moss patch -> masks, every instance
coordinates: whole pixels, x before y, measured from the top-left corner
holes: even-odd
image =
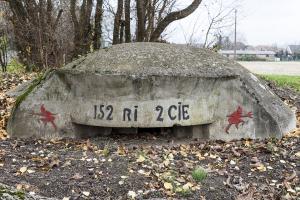
[[[12,116],[14,115],[15,111],[21,103],[21,102],[25,100],[28,95],[47,77],[50,73],[54,71],[54,69],[49,69],[51,70],[48,70],[44,73],[39,75],[32,83],[21,95],[17,97],[14,107],[12,111]]]

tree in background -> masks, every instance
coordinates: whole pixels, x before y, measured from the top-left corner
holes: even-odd
[[[176,0],[136,0],[132,6],[135,7],[136,17],[135,15],[136,29],[134,39],[138,42],[156,42],[161,40],[161,36],[165,29],[173,22],[179,20],[188,16],[192,13],[198,8],[202,1],[203,0],[195,0],[188,6],[184,9],[175,11]],[[118,0],[117,11],[116,13],[113,13],[115,18],[114,22],[113,43],[114,44],[122,43],[124,40],[123,35],[125,35],[125,41],[130,43],[131,39],[131,34],[130,30],[131,24],[131,16],[134,16],[134,13],[131,13],[130,4],[130,0],[125,0],[125,7],[123,0]],[[125,34],[122,32],[125,28]],[[121,18],[125,15],[124,19]]]
[[[1,67],[3,72],[6,72],[7,71],[8,53],[8,41],[6,33],[0,33],[0,61]]]
[[[9,3],[10,11],[9,19],[13,26],[16,47],[19,52],[19,59],[29,67],[34,65],[40,69],[52,67],[59,67],[63,62],[63,60],[58,41],[55,33],[63,10],[57,8],[55,3],[50,0],[44,1],[33,1],[21,0],[17,1],[13,0],[4,0]]]
[[[11,30],[5,18],[5,14],[4,10],[8,7],[4,5],[0,5],[0,63],[2,71],[2,72],[6,72],[7,71],[8,59],[8,50],[10,45],[9,44],[10,38],[8,37],[8,33],[11,33]]]
[[[76,15],[77,7],[77,0],[70,0],[70,11],[72,19],[74,30],[74,48],[73,57],[77,57],[79,55],[84,55],[88,53],[91,49],[92,46],[95,49],[99,49],[101,45],[101,41],[102,27],[101,28],[102,21],[102,17],[103,9],[102,11],[103,4],[103,0],[97,0],[95,6],[93,0],[82,0],[81,3],[78,16]],[[93,9],[95,7],[95,16],[92,15]],[[94,22],[92,21],[94,17]]]
[[[225,35],[232,33],[235,21],[235,10],[239,9],[243,0],[206,0],[202,5],[199,11],[198,15],[195,19],[192,30],[188,33],[185,33],[184,27],[182,30],[185,40],[188,45],[191,45],[204,48],[210,48],[214,46],[218,46],[220,39],[225,39]]]
[[[194,12],[201,5],[202,0],[193,0],[192,3],[185,8],[180,10],[175,7],[179,0],[17,0],[0,0],[0,6],[4,4],[8,5],[5,10],[8,20],[13,27],[14,45],[19,54],[19,60],[26,66],[28,70],[35,68],[39,70],[61,66],[79,56],[81,56],[105,46],[104,42],[108,41],[112,44],[137,41],[142,42],[155,42],[163,40],[163,33],[170,23],[183,18]]]
[[[103,0],[97,0],[95,12],[94,26],[94,30],[93,45],[94,49],[100,49],[101,45],[102,33],[102,29],[103,11]]]

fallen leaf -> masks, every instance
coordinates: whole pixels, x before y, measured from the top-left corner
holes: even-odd
[[[233,160],[231,160],[230,163],[232,165],[236,165],[236,162]]]
[[[25,165],[23,168],[22,166],[19,170],[21,173],[25,173],[27,171],[27,167]]]
[[[172,190],[173,188],[172,184],[168,182],[164,182],[164,188],[168,190]]]
[[[167,159],[162,163],[166,166],[168,166],[170,163],[169,159]]]
[[[296,191],[290,188],[291,189],[286,190],[290,193],[291,193],[295,194],[296,192]]]
[[[21,184],[17,184],[16,187],[17,190],[22,190],[23,189],[23,185]]]
[[[30,174],[35,173],[35,171],[30,169],[29,169],[26,171]]]
[[[287,161],[281,160],[280,159],[280,163],[285,164],[286,162]]]
[[[185,191],[192,189],[190,188],[194,185],[193,184],[189,182],[187,183],[184,185],[183,184],[183,188],[182,186],[183,190],[187,190]]]
[[[82,176],[78,173],[75,174],[75,175],[71,177],[71,179],[78,180],[83,178],[83,176]]]
[[[236,157],[240,157],[242,155],[238,152],[233,148],[232,147],[232,151]]]
[[[173,160],[174,158],[173,154],[171,152],[168,156],[169,161],[170,160]]]
[[[133,191],[129,191],[128,194],[127,194],[129,198],[134,199],[136,198],[137,194]]]
[[[247,140],[247,142],[246,140],[244,144],[246,147],[250,147],[251,145],[251,141]]]
[[[83,150],[86,151],[93,151],[93,147],[89,139],[88,139],[84,145],[83,146]]]
[[[261,172],[265,172],[266,171],[266,167],[262,164],[261,164],[256,168]]]
[[[216,159],[217,157],[217,155],[212,154],[211,153],[209,157],[213,159]]]
[[[138,160],[137,158],[136,162],[141,163],[145,161],[145,157],[141,155],[139,155]]]
[[[119,146],[118,147],[117,153],[122,156],[126,155],[126,150],[124,146],[121,145]]]
[[[88,197],[90,194],[91,193],[87,191],[83,191],[82,193],[83,195]]]
[[[181,177],[180,177],[176,179],[178,182],[183,183],[185,182],[185,179]]]

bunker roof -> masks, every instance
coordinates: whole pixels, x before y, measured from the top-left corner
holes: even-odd
[[[238,64],[210,50],[191,47],[185,45],[158,43],[126,43],[124,44],[114,45],[108,48],[102,49],[79,59],[65,66],[62,70],[69,70],[81,72],[83,71],[87,72],[103,74],[115,74],[137,76],[143,76],[156,75],[160,76],[164,75],[171,76],[188,76],[211,77],[221,77],[236,76],[238,72],[242,67]]]

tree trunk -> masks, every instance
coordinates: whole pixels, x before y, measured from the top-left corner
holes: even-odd
[[[8,54],[7,49],[7,43],[8,43],[6,35],[4,33],[4,35],[0,37],[0,62],[2,69],[3,72],[6,72],[7,71],[6,66],[7,68],[7,58],[8,60],[7,52]]]
[[[130,2],[132,1],[128,0],[125,0],[125,41],[126,43],[130,43],[131,41],[131,33],[130,20],[131,22],[130,15]]]
[[[117,11],[115,17],[114,23],[113,40],[113,44],[119,44],[120,42],[120,30],[121,20],[123,12],[123,0],[118,0],[118,4]]]
[[[151,35],[150,41],[153,42],[157,41],[162,33],[167,27],[169,24],[175,21],[186,17],[192,13],[198,8],[202,1],[203,0],[194,0],[188,7],[182,10],[178,11],[172,12],[159,22],[155,30]]]
[[[92,42],[93,37],[92,39],[91,19],[92,10],[93,4],[93,0],[83,0],[80,9],[79,19],[77,19],[76,12],[76,0],[71,0],[70,3],[70,10],[74,27],[74,48],[73,57],[77,57],[79,55],[84,55],[88,53],[90,49]]]
[[[74,28],[74,45],[73,56],[71,57],[77,57],[80,51],[80,44],[81,36],[80,31],[79,22],[76,15],[76,4],[77,0],[71,0],[70,3],[70,10],[72,21]]]
[[[148,0],[146,10],[147,8],[147,27],[145,33],[145,41],[149,41],[151,35],[154,30],[155,18],[155,8],[157,1],[158,0]]]
[[[137,14],[137,41],[139,42],[143,42],[145,37],[145,0],[136,0]]]
[[[121,25],[120,34],[120,43],[124,43],[124,39],[125,25],[125,21],[123,20],[121,20],[120,27]]]
[[[94,36],[93,40],[93,44],[94,50],[100,49],[101,45],[101,41],[102,29],[101,25],[102,23],[102,17],[103,9],[102,11],[103,4],[103,0],[97,0],[95,15]]]

